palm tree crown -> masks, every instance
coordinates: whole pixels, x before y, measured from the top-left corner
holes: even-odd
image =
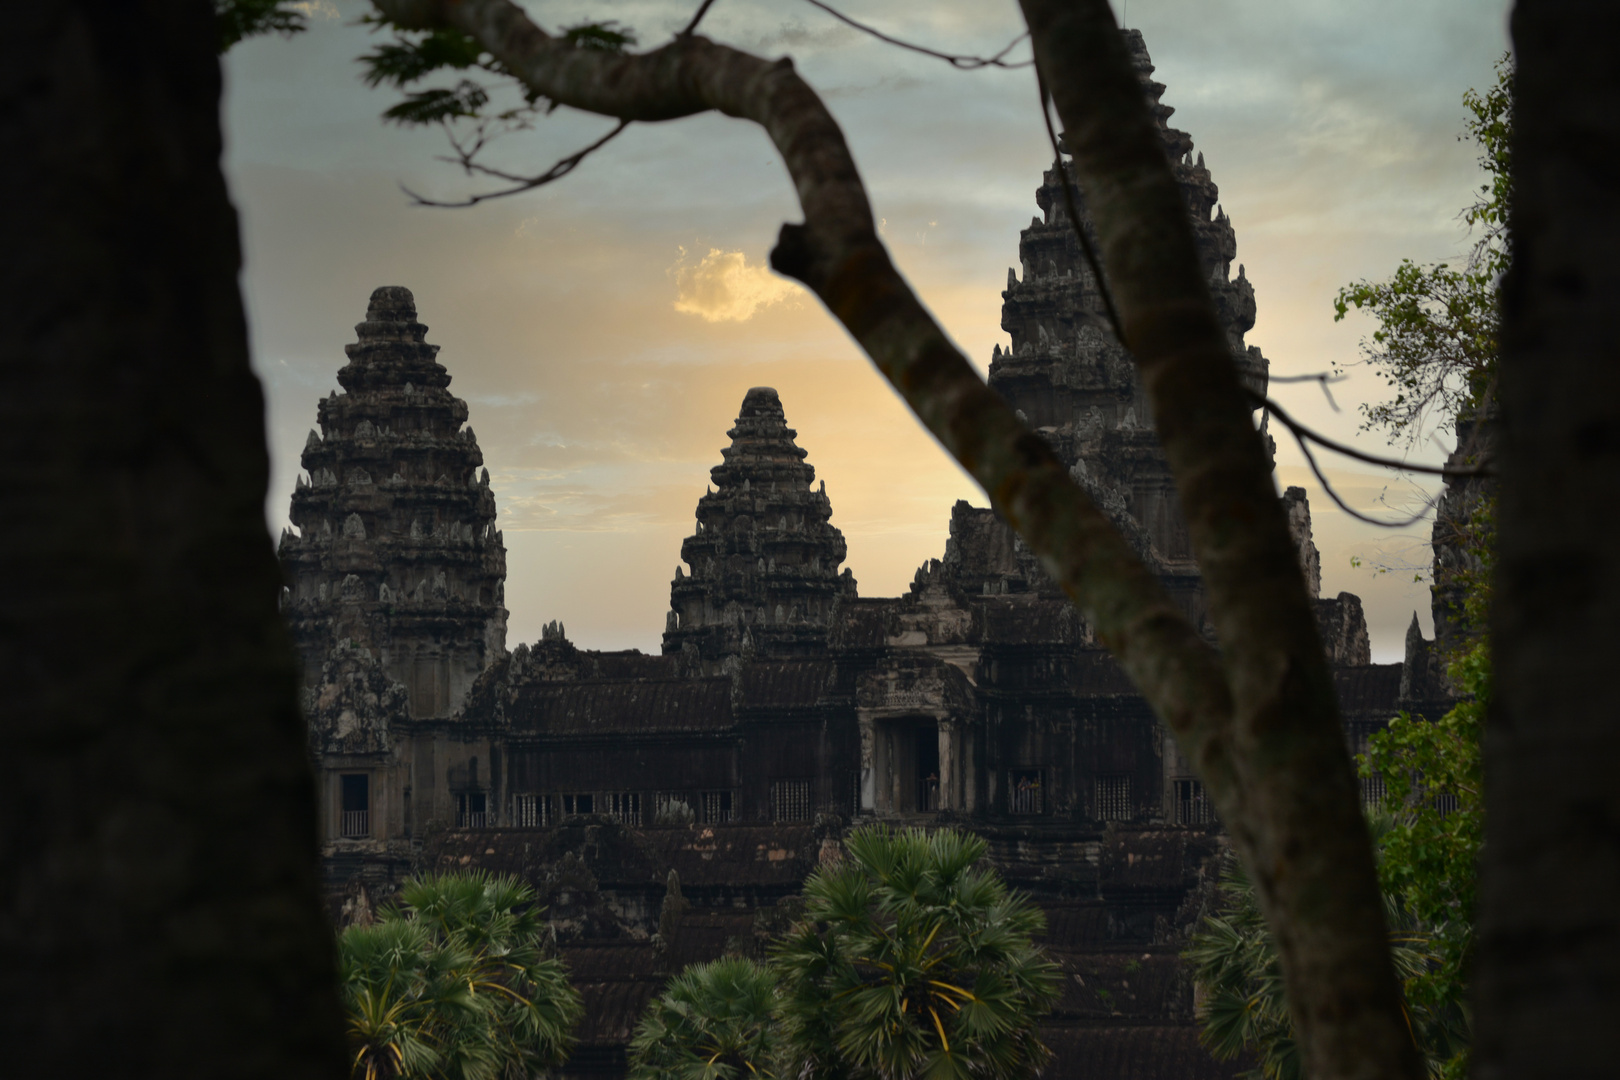
[[[1035,1075],[1051,1054],[1036,1036],[1036,1024],[1057,998],[1058,970],[1031,939],[1044,930],[1044,915],[1027,899],[1008,890],[992,869],[975,867],[987,847],[981,838],[951,830],[934,832],[869,827],[853,831],[846,839],[847,860],[814,872],[804,887],[805,914],[774,951],[774,962],[783,979],[781,1013],[794,1054],[801,1057],[803,1074],[864,1080],[991,1078]]]
[[[401,889],[401,908],[386,910],[374,925],[349,927],[340,938],[341,981],[348,1012],[354,1076],[368,1080],[398,1077],[431,1080],[516,1080],[563,1062],[572,1046],[571,1030],[582,1012],[579,994],[568,984],[563,962],[547,954],[549,938],[532,890],[515,878],[476,873],[415,879]]]
[[[683,1080],[738,1080],[745,1077],[767,1080],[778,1075],[784,1046],[774,1014],[778,999],[776,974],[769,967],[741,957],[725,957],[710,963],[689,966],[671,981],[663,994],[650,1005],[630,1045],[630,1080],[656,1080],[665,1076]]]

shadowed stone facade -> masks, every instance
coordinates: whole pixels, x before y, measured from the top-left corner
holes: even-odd
[[[333,912],[364,909],[409,871],[481,868],[521,875],[537,887],[589,1008],[569,1075],[616,1076],[641,1007],[681,965],[735,951],[757,955],[790,918],[801,882],[858,822],[968,827],[987,839],[993,865],[1048,913],[1047,946],[1065,971],[1063,996],[1042,1032],[1057,1054],[1051,1077],[1215,1078],[1234,1073],[1199,1048],[1181,948],[1209,898],[1226,841],[1194,772],[1151,710],[1018,538],[989,510],[956,503],[944,552],[920,568],[906,596],[859,598],[830,505],[773,389],[749,389],[675,570],[661,655],[580,650],[552,623],[537,642],[504,652],[503,555],[477,448],[403,289],[379,289],[342,377],[347,394],[325,401],[304,464],[319,480],[293,497],[299,536],[283,539],[291,616],[306,660],[313,750],[324,772]],[[1150,412],[1129,359],[1113,338],[1049,170],[1003,301],[1011,348],[992,355],[991,382],[1063,456],[1195,620],[1205,621],[1202,587]],[[1213,183],[1186,135],[1171,128],[1139,34],[1127,31],[1192,215],[1212,289],[1246,379],[1263,389],[1267,361],[1244,341],[1256,307]],[[1334,665],[1347,742],[1356,749],[1401,706],[1432,707],[1434,680],[1397,665],[1372,665],[1359,598],[1316,599],[1322,643]],[[1313,598],[1321,576],[1303,489],[1282,493]],[[350,829],[349,793],[371,791],[369,832]]]

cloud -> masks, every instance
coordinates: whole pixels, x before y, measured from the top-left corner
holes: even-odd
[[[682,247],[680,258],[670,272],[678,287],[674,310],[699,316],[709,322],[746,322],[761,308],[785,302],[797,306],[802,291],[797,285],[777,276],[763,266],[749,266],[742,251],[726,252],[713,247],[697,264],[688,264],[686,250]]]
[[[829,25],[812,29],[797,20],[784,23],[773,31],[767,32],[756,38],[754,48],[759,51],[773,51],[779,48],[806,50],[818,50],[836,48],[849,45],[860,36],[854,30],[842,25]]]
[[[316,18],[326,20],[337,20],[341,15],[330,0],[300,0],[289,5],[293,9],[310,18]]]

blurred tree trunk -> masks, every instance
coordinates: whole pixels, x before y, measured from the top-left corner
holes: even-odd
[[[5,1074],[195,1077],[339,1077],[345,1069],[330,934],[318,907],[313,802],[291,652],[275,603],[281,582],[262,514],[268,473],[261,390],[248,365],[236,219],[220,172],[220,79],[213,14],[206,0],[57,0],[8,6],[0,84],[5,237],[0,303],[0,589],[0,741],[8,763],[0,794],[0,992]]]
[[[1620,90],[1620,6],[1609,0],[1520,0],[1512,20],[1517,62],[1512,223],[1514,262],[1504,287],[1501,387],[1503,444],[1493,637],[1497,683],[1486,739],[1487,816],[1476,998],[1476,1075],[1483,1077],[1613,1077],[1620,1068],[1613,1029],[1620,1006],[1620,715],[1615,668],[1620,598]]]

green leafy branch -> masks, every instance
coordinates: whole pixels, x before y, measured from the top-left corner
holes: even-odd
[[[1378,282],[1361,280],[1341,288],[1334,299],[1335,321],[1341,321],[1352,307],[1375,317],[1380,327],[1361,343],[1362,360],[1355,362],[1376,368],[1396,394],[1388,401],[1361,405],[1364,431],[1379,428],[1417,443],[1431,414],[1440,416],[1442,430],[1455,430],[1457,419],[1477,412],[1494,394],[1500,314],[1496,285],[1510,258],[1508,215],[1512,195],[1511,152],[1513,65],[1508,56],[1496,64],[1497,82],[1483,93],[1470,90],[1463,98],[1470,115],[1463,136],[1480,146],[1479,164],[1487,175],[1476,199],[1459,217],[1479,236],[1460,270],[1443,262],[1424,266],[1405,259],[1391,278]]]
[[[383,120],[402,126],[441,126],[454,154],[440,159],[460,166],[465,173],[502,180],[510,186],[453,202],[440,202],[409,192],[420,205],[465,206],[539,187],[567,175],[590,154],[623,131],[628,122],[619,122],[608,134],[538,173],[525,175],[489,166],[478,159],[492,142],[506,134],[531,129],[536,118],[552,113],[558,106],[524,84],[469,36],[456,29],[403,30],[381,15],[366,15],[362,22],[392,29],[393,37],[360,58],[365,83],[371,87],[391,87],[404,93],[403,99],[383,110]],[[612,21],[583,23],[562,29],[560,39],[575,49],[620,53],[638,43],[634,31]],[[423,82],[443,73],[458,76],[452,84],[421,86]],[[515,90],[520,103],[501,108],[494,104],[498,97],[509,99]]]
[[[1482,233],[1471,255],[1471,266],[1485,270],[1495,279],[1507,270],[1511,254],[1511,235],[1508,228],[1508,215],[1513,193],[1511,142],[1513,119],[1512,107],[1515,73],[1511,54],[1505,54],[1496,62],[1497,82],[1483,94],[1471,89],[1465,93],[1463,101],[1473,116],[1466,124],[1466,136],[1482,149],[1479,163],[1489,176],[1474,204],[1463,212],[1462,219],[1471,228],[1480,228]]]

